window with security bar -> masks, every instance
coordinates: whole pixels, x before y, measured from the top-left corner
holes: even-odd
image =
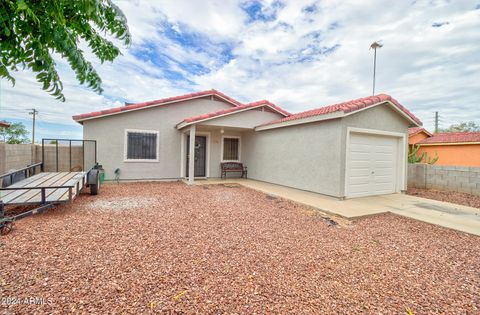
[[[225,161],[239,161],[240,157],[240,139],[238,138],[231,138],[225,137],[223,140],[223,151],[222,160]]]
[[[127,147],[126,150],[126,161],[158,161],[158,132],[154,131],[128,131],[127,129],[126,136]]]

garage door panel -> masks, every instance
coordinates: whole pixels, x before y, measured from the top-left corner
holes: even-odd
[[[395,176],[395,170],[391,168],[387,168],[379,169],[377,168],[375,171],[374,175],[379,176],[387,176],[392,177],[390,176]]]
[[[392,187],[386,186],[378,186],[376,187],[375,187],[377,194],[377,195],[386,194],[391,194],[391,191]]]
[[[391,184],[391,175],[387,176],[375,176],[374,179],[374,183],[377,184]]]
[[[391,161],[393,157],[394,153],[392,152],[375,152],[374,160],[379,161]]]
[[[369,190],[370,185],[368,184],[352,184],[350,187],[350,194],[353,196],[365,195],[366,194],[370,191]]]
[[[374,195],[394,193],[396,190],[397,177],[398,143],[398,138],[369,134],[351,133],[348,153],[348,165],[347,192],[349,197]]]
[[[354,169],[370,169],[369,164],[370,166],[370,161],[352,161],[351,164],[351,168]]]
[[[368,176],[372,173],[371,172],[369,168],[359,168],[355,169],[351,169],[350,171],[350,175],[351,177],[364,176]]]
[[[371,151],[372,150],[372,146],[366,145],[355,144],[354,146],[353,144],[350,152],[355,153],[360,153],[360,154]]]
[[[352,152],[351,160],[354,161],[369,161],[370,159],[370,155],[368,153],[362,152]]]
[[[359,176],[355,177],[351,177],[350,180],[351,180],[350,183],[352,185],[361,185],[363,184],[368,185],[369,183],[369,178],[366,176]]]
[[[392,162],[393,158],[392,156],[392,160],[388,161],[377,161],[373,160],[374,165],[375,164],[373,169],[389,169],[387,168],[393,169]]]

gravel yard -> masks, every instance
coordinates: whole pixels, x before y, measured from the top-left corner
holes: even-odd
[[[445,191],[441,191],[430,189],[408,188],[407,194],[424,198],[442,201],[463,205],[472,207],[476,208],[480,208],[480,196],[465,193],[457,192]]]
[[[391,215],[371,217],[349,224],[332,225],[314,211],[243,187],[207,186],[188,186],[182,183],[130,183],[105,185],[98,196],[83,195],[73,203],[18,222],[13,232],[0,238],[0,313],[126,313],[297,313],[406,313],[409,309],[415,314],[437,313],[460,314],[480,312],[480,238],[475,236]],[[44,305],[31,305],[36,300]]]

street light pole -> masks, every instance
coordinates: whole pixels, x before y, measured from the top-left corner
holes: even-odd
[[[375,95],[375,88],[376,70],[376,58],[377,48],[380,48],[384,45],[380,43],[382,42],[380,41],[371,43],[370,49],[374,49],[374,61],[373,78],[373,88],[372,95]]]
[[[31,110],[33,111],[28,113],[31,115],[33,115],[32,128],[32,144],[35,144],[35,131],[36,115],[36,114],[40,113],[34,108]]]

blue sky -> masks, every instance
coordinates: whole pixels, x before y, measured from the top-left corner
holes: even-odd
[[[16,73],[17,83],[14,88],[5,80],[0,81],[0,119],[22,122],[31,127],[30,107],[38,109],[37,141],[42,137],[82,137],[82,127],[71,120],[73,115],[121,105],[125,102],[139,102],[214,88],[244,102],[267,99],[291,112],[297,112],[371,94],[372,60],[373,54],[368,48],[373,41],[382,40],[384,47],[378,51],[377,91],[392,95],[422,120],[428,129],[433,129],[434,111],[440,111],[440,126],[445,127],[453,123],[473,120],[480,124],[480,53],[480,3],[469,1],[378,1],[374,0],[356,1],[269,0],[263,1],[164,1],[114,1],[125,12],[133,39],[131,47],[121,47],[123,55],[111,63],[100,64],[86,46],[82,44],[88,59],[92,61],[102,78],[104,93],[99,95],[78,84],[67,64],[56,55],[56,60],[65,89],[66,103],[60,103],[43,91],[33,75],[27,71]]]

